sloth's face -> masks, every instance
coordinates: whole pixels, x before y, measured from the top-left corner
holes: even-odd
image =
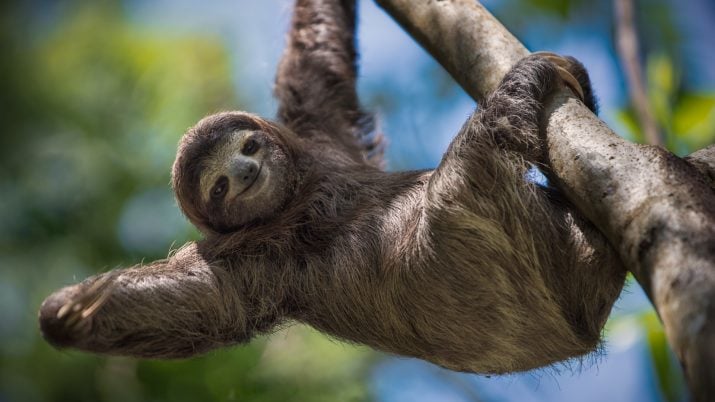
[[[180,206],[192,222],[201,229],[222,233],[229,233],[249,223],[268,219],[277,214],[295,191],[297,180],[296,158],[299,153],[297,137],[289,131],[254,115],[238,112],[229,112],[210,116],[201,120],[197,125],[188,131],[180,145],[173,172],[174,187]]]
[[[288,185],[287,178],[290,161],[283,147],[267,133],[259,130],[235,130],[225,134],[225,139],[205,158],[201,162],[198,189],[200,196],[200,202],[207,213],[211,227],[220,232],[226,232],[252,220],[268,218],[285,201]]]

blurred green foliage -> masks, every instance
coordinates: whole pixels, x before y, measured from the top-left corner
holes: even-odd
[[[128,25],[119,3],[101,1],[93,5],[54,7],[55,14],[39,16],[17,6],[2,5],[0,41],[7,62],[1,63],[0,116],[3,122],[0,151],[0,301],[0,401],[199,401],[218,400],[287,401],[348,401],[368,398],[360,377],[368,354],[364,349],[343,346],[300,326],[241,347],[186,361],[161,362],[99,357],[76,352],[57,352],[40,339],[35,316],[42,298],[59,286],[75,282],[99,270],[165,256],[174,242],[176,246],[198,234],[180,215],[169,186],[169,174],[178,140],[184,130],[208,112],[239,107],[227,52],[219,37],[171,35]]]
[[[638,318],[640,326],[645,330],[648,346],[653,362],[653,366],[658,384],[665,401],[672,402],[681,400],[684,392],[684,384],[683,380],[678,362],[670,348],[664,331],[658,317],[654,311],[648,311],[640,314]]]
[[[669,345],[663,328],[655,311],[651,309],[625,314],[615,313],[609,320],[604,331],[617,342],[629,344],[635,339],[643,337],[645,341],[645,349],[649,355],[651,374],[658,391],[654,393],[660,397],[656,400],[667,402],[674,402],[688,400],[686,396],[686,386],[680,365]],[[629,273],[626,288],[638,286],[634,278]],[[644,395],[643,400],[651,400]]]
[[[715,93],[711,91],[693,90],[684,88],[679,77],[682,73],[672,58],[663,53],[657,53],[647,58],[646,68],[647,82],[647,89],[651,106],[658,125],[661,129],[665,140],[666,147],[677,154],[683,156],[709,145],[715,143]],[[643,136],[633,108],[628,106],[620,111],[619,118],[629,130],[629,134],[638,142],[644,142]]]
[[[648,58],[646,70],[648,79],[648,92],[653,109],[659,125],[663,128],[667,147],[678,154],[685,155],[715,142],[715,93],[709,92],[684,90],[680,84],[681,71],[677,69],[672,59],[661,53]]]
[[[683,73],[682,46],[686,39],[674,18],[672,4],[665,0],[635,1],[636,20],[647,79],[647,90],[655,117],[662,131],[667,148],[679,155],[684,156],[715,142],[715,90],[689,87],[682,78]],[[495,14],[519,37],[524,37],[529,28],[546,20],[551,21],[555,32],[564,32],[567,20],[585,25],[597,23],[613,24],[610,2],[590,2],[582,0],[505,0],[498,3]],[[639,142],[645,141],[630,103],[626,102],[624,106],[617,114],[618,121],[623,124],[627,131],[619,134]]]

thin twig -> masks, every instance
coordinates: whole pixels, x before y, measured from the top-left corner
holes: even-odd
[[[652,112],[644,84],[643,67],[639,57],[639,43],[635,25],[633,0],[614,0],[614,8],[616,28],[616,44],[620,61],[625,72],[629,96],[634,107],[646,141],[650,145],[663,145],[663,138]]]

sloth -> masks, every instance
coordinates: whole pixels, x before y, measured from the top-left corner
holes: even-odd
[[[535,165],[548,169],[541,132],[544,102],[564,85],[594,111],[595,103],[587,72],[577,60],[552,54],[534,54],[520,61],[506,76],[497,89],[464,124],[435,170],[385,172],[382,168],[384,142],[371,115],[361,108],[356,92],[355,3],[349,0],[297,0],[287,45],[277,73],[275,93],[280,105],[275,122],[244,112],[224,112],[204,118],[182,137],[172,172],[172,183],[180,209],[205,237],[185,245],[164,260],[104,273],[54,292],[42,304],[39,315],[41,333],[50,344],[104,354],[154,358],[186,358],[220,347],[244,343],[289,323],[306,323],[333,337],[399,355],[417,357],[454,370],[482,373],[505,373],[527,370],[586,355],[598,348],[602,327],[623,285],[625,272],[618,260],[596,267],[594,257],[602,245],[588,243],[583,233],[595,228],[571,214],[558,191],[526,180],[527,171]]]

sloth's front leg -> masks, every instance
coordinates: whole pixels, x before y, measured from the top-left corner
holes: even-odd
[[[247,294],[241,287],[242,282],[234,279],[232,270],[227,268],[221,261],[209,262],[203,258],[196,244],[190,244],[181,249],[167,259],[136,267],[112,271],[92,277],[78,284],[61,289],[46,298],[41,307],[39,317],[43,338],[56,347],[77,349],[104,354],[154,358],[178,358],[196,355],[217,347],[246,342],[260,329],[256,323],[269,320],[252,320]]]
[[[596,113],[596,103],[588,75],[582,64],[572,57],[564,57],[548,52],[537,52],[523,59],[507,74],[498,88],[482,106],[481,111],[472,116],[471,123],[476,126],[483,126],[495,143],[505,150],[518,153],[523,158],[532,163],[540,163],[544,161],[543,142],[539,129],[545,103],[562,85],[568,88],[588,107]]]
[[[524,174],[534,164],[543,164],[545,160],[543,140],[540,135],[540,124],[545,103],[558,87],[565,85],[589,107],[595,111],[596,106],[587,72],[577,60],[570,57],[563,57],[550,53],[536,53],[521,60],[505,77],[496,90],[467,121],[453,141],[430,182],[431,194],[449,194],[456,191],[473,191],[474,187],[479,192],[499,191],[506,187],[525,187]],[[454,181],[462,181],[468,177],[469,183],[458,184]],[[488,200],[495,199],[491,194],[485,194]]]

